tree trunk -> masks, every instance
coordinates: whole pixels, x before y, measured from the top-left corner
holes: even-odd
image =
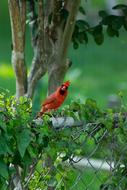
[[[62,30],[62,27],[60,26],[57,31],[58,35],[58,41],[56,45],[56,48],[52,48],[55,49],[55,53],[54,60],[49,64],[48,71],[49,76],[48,85],[48,94],[50,94],[54,91],[55,91],[58,86],[63,82],[65,75],[69,67],[69,65],[67,59],[67,51],[69,47],[71,40],[75,24],[76,18],[78,12],[79,6],[81,1],[79,0],[72,0],[74,1],[69,1],[69,6],[70,10],[69,11],[69,15],[66,23],[65,28],[63,32],[63,34],[61,34]]]
[[[11,26],[12,32],[12,44],[13,48],[12,53],[12,62],[15,73],[16,79],[16,97],[18,98],[26,93],[27,89],[27,70],[25,62],[25,52],[24,54],[25,48],[25,23],[24,25],[26,18],[26,1],[24,0],[19,4],[20,3],[16,0],[8,0],[9,9],[10,15]]]

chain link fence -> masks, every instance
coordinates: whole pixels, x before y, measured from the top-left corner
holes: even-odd
[[[30,184],[34,183],[34,189],[63,190],[63,189],[70,190],[126,190],[127,188],[127,140],[126,136],[127,132],[126,125],[126,121],[124,121],[124,126],[119,123],[123,121],[121,121],[115,116],[112,117],[116,119],[108,122],[110,123],[105,125],[100,122],[83,124],[80,123],[78,127],[76,126],[67,126],[56,130],[57,135],[63,131],[63,133],[68,130],[72,132],[68,139],[72,145],[69,153],[63,151],[57,154],[56,160],[49,165],[48,170],[46,167],[46,170],[42,160],[41,163],[43,169],[40,171],[36,170],[36,172],[31,178]],[[38,178],[38,181],[34,180]],[[49,178],[48,183],[46,182]]]

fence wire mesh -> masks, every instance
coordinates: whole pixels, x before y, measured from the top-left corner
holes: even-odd
[[[127,135],[126,123],[124,123],[125,127],[124,128],[118,127],[114,127],[116,124],[112,128],[108,129],[100,123],[89,123],[84,126],[71,129],[71,139],[73,140],[74,146],[75,151],[70,152],[68,155],[64,154],[64,151],[58,153],[55,162],[51,162],[47,170],[43,164],[43,171],[39,172],[38,169],[32,177],[31,175],[31,181],[34,182],[34,188],[40,190],[38,189],[51,190],[49,189],[56,190],[64,190],[62,189],[71,190],[127,190],[127,147],[126,133]],[[75,145],[78,145],[78,149],[75,149]],[[34,179],[38,175],[36,183]],[[48,184],[47,181],[48,177],[49,179]],[[58,133],[58,131],[55,132]]]

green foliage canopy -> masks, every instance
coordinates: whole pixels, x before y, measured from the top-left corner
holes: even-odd
[[[98,25],[94,26],[93,27],[89,25],[89,23],[82,19],[83,20],[77,20],[75,26],[74,32],[72,38],[73,45],[74,49],[77,49],[79,46],[79,44],[86,43],[87,45],[88,41],[88,35],[92,35],[97,45],[101,45],[104,41],[104,32],[105,28],[109,37],[119,37],[119,32],[122,26],[126,31],[127,29],[127,18],[126,20],[127,14],[127,6],[123,4],[119,4],[115,6],[112,9],[121,11],[119,15],[109,15],[106,11],[102,10],[98,12],[99,16],[100,16],[101,20]],[[81,12],[84,14],[85,14],[85,10],[82,8],[80,12]]]

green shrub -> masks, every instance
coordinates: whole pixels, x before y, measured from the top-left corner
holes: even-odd
[[[74,172],[75,155],[79,158],[98,158],[107,159],[109,163],[114,162],[114,167],[111,169],[110,178],[108,174],[106,179],[102,181],[100,188],[103,189],[113,189],[117,187],[124,189],[127,187],[126,172],[127,153],[126,148],[127,140],[126,113],[122,107],[118,110],[100,110],[94,100],[88,99],[85,104],[73,101],[70,105],[66,106],[60,111],[56,112],[54,117],[70,117],[74,118],[74,122],[73,126],[67,126],[63,128],[54,128],[50,119],[52,114],[45,114],[41,123],[39,125],[32,114],[32,101],[22,96],[18,101],[12,95],[11,97],[4,93],[0,93],[0,98],[0,189],[13,189],[12,186],[15,176],[18,176],[19,179],[23,188],[28,187],[32,190],[38,188],[45,189],[49,186],[59,189],[70,189],[76,181],[76,176]],[[68,165],[66,161],[68,161]]]

